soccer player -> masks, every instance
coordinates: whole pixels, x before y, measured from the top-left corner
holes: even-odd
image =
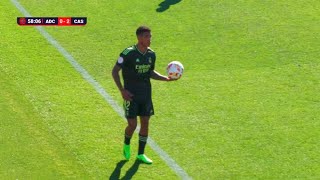
[[[124,100],[124,110],[128,125],[125,129],[123,153],[124,156],[128,161],[130,157],[130,141],[137,125],[137,116],[139,116],[141,127],[139,133],[139,145],[137,159],[148,164],[152,164],[152,160],[147,157],[144,153],[145,147],[147,141],[148,135],[149,120],[152,115],[154,115],[154,112],[151,94],[151,87],[150,78],[163,81],[170,81],[174,80],[155,71],[155,65],[156,57],[155,52],[151,49],[149,47],[151,43],[151,29],[145,26],[141,26],[136,29],[136,34],[138,42],[134,45],[129,47],[122,51],[116,63],[113,68],[112,73],[113,78]],[[119,73],[121,69],[124,85],[121,84]]]

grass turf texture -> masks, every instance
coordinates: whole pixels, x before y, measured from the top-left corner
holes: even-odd
[[[185,65],[185,73],[180,81],[167,83],[153,81],[153,93],[156,116],[152,117],[150,132],[154,140],[195,179],[209,178],[214,179],[234,178],[239,179],[254,178],[267,179],[320,178],[319,140],[318,122],[320,104],[319,87],[320,70],[319,61],[319,1],[272,1],[266,2],[246,1],[181,1],[160,14],[156,10],[162,1],[141,2],[137,0],[129,1],[82,1],[63,3],[53,0],[42,2],[40,7],[35,0],[20,1],[33,16],[88,16],[88,24],[84,27],[50,27],[46,28],[75,58],[121,105],[121,97],[112,80],[110,72],[121,50],[136,42],[134,32],[137,26],[141,24],[150,25],[153,31],[152,47],[157,53],[156,69],[164,74],[166,64],[172,60],[179,60]],[[17,27],[15,18],[21,15],[10,2],[0,2],[0,17],[7,21],[0,21],[2,40],[0,45],[1,99],[1,136],[6,147],[1,149],[1,177],[43,177],[114,177],[155,178],[178,178],[159,158],[148,146],[146,153],[156,162],[153,166],[138,165],[132,160],[126,163],[122,162],[121,149],[125,123],[81,77],[51,45],[32,27]],[[21,139],[9,139],[16,125],[17,132],[21,132]],[[56,159],[45,153],[36,154],[42,149],[56,152]],[[31,144],[26,142],[34,142],[34,152],[22,145]],[[133,153],[136,153],[137,137],[133,138]],[[18,164],[16,173],[9,173],[14,163]],[[35,133],[30,133],[30,128],[39,130],[40,137]],[[114,170],[117,165],[122,168],[120,173]],[[18,160],[10,157],[10,155],[18,156]],[[15,107],[22,110],[16,111]]]

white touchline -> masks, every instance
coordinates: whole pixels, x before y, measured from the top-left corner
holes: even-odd
[[[65,50],[44,28],[40,26],[36,26],[35,28],[45,37],[47,41],[55,47],[67,60],[82,76],[85,80],[91,84],[94,88],[106,101],[124,120],[126,120],[122,109],[105,90],[98,82],[94,80],[92,76],[77,62],[70,53]],[[177,175],[181,177],[183,179],[192,179],[175,161],[150,137],[148,139],[148,143],[153,150],[158,153],[158,154],[166,163],[169,167],[175,171]],[[10,0],[22,14],[27,17],[32,17],[30,13],[28,13],[26,9],[16,0]],[[136,132],[138,132],[140,128],[141,127],[137,127]]]

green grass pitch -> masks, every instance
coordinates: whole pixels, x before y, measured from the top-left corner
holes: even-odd
[[[151,27],[153,36],[151,47],[157,54],[156,70],[164,74],[166,65],[173,60],[181,60],[186,70],[180,80],[171,83],[152,81],[155,115],[151,119],[150,136],[194,179],[320,179],[320,120],[320,35],[320,1],[312,0],[301,1],[287,0],[254,1],[186,0],[177,1],[163,0],[144,1],[136,0],[65,1],[51,0],[19,0],[21,4],[34,16],[62,17],[75,16],[89,17],[85,27],[45,27],[46,31],[52,35],[95,79],[121,105],[121,97],[111,77],[111,70],[120,52],[126,47],[135,43],[135,30],[141,23]],[[10,0],[0,2],[0,179],[180,179],[178,175],[148,145],[145,152],[155,161],[153,165],[136,164],[134,158],[125,163],[121,153],[124,128],[127,124],[94,89],[34,27],[21,27],[16,24],[16,18],[23,16]],[[132,154],[136,155],[138,139],[136,133],[132,141]],[[169,7],[164,5],[172,3]]]

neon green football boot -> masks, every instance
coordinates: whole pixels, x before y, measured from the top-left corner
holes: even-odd
[[[144,154],[141,154],[137,156],[138,157],[136,158],[144,163],[148,164],[152,164],[153,161],[150,159]]]
[[[131,156],[130,151],[130,145],[128,145],[124,144],[123,149],[123,154],[126,160],[129,160],[130,158],[130,154]]]

